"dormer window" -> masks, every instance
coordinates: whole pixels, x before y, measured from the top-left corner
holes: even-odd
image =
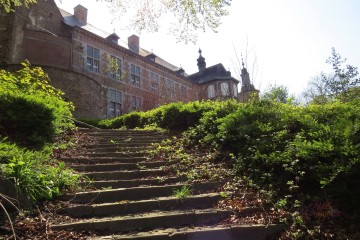
[[[114,44],[118,44],[118,40],[121,38],[115,33],[113,33],[107,37],[106,38],[107,41]]]
[[[175,72],[178,74],[182,76],[185,76],[185,70],[181,67]]]
[[[147,59],[153,62],[155,62],[157,56],[155,54],[151,53],[145,57],[147,58]]]

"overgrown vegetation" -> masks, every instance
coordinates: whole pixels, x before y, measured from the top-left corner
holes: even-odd
[[[182,130],[184,125],[188,129],[182,134],[181,145],[177,145],[173,142],[157,146],[153,151],[160,158],[167,158],[169,154],[187,165],[189,177],[193,179],[216,176],[216,172],[212,167],[215,159],[220,159],[230,166],[229,171],[253,188],[258,189],[267,199],[269,204],[280,211],[287,210],[291,215],[284,219],[294,230],[288,237],[299,238],[309,235],[315,238],[320,238],[326,236],[313,229],[320,220],[333,219],[340,212],[344,214],[351,212],[352,216],[359,216],[357,203],[360,199],[360,194],[355,188],[356,179],[349,181],[359,174],[360,150],[360,104],[356,99],[346,102],[337,100],[321,105],[298,106],[265,99],[242,104],[233,101],[221,102],[200,102],[185,104],[178,103],[167,105],[145,113],[140,112],[101,122],[105,127],[139,127],[149,124],[161,126],[174,131]],[[209,157],[198,158],[199,164],[194,168],[189,156],[184,153],[184,149],[193,149],[198,148],[202,153],[207,152]],[[320,218],[314,213],[308,213],[308,209],[318,203],[325,204],[327,213]],[[171,114],[176,117],[172,119],[165,117]],[[173,122],[181,121],[182,127]],[[137,124],[128,125],[127,121]],[[315,224],[311,228],[307,223]],[[309,211],[318,211],[316,208]],[[217,180],[221,179],[220,175]]]
[[[79,177],[71,171],[65,168],[64,164],[50,159],[53,149],[62,147],[67,144],[62,138],[64,133],[75,128],[72,118],[73,104],[65,102],[62,98],[63,93],[50,85],[48,77],[39,67],[32,68],[28,62],[24,62],[20,70],[13,73],[5,70],[0,70],[0,178],[2,182],[10,182],[16,188],[16,194],[9,189],[2,194],[9,194],[18,199],[33,202],[44,199],[50,199],[59,195],[61,190],[75,185]]]

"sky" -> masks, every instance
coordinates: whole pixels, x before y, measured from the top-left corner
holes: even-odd
[[[341,56],[347,59],[347,64],[360,67],[360,0],[232,0],[232,4],[228,9],[230,14],[222,19],[222,24],[219,28],[217,33],[213,33],[210,29],[205,32],[200,32],[196,44],[190,43],[177,43],[175,37],[169,34],[167,22],[172,19],[161,19],[159,32],[155,33],[144,32],[140,33],[127,29],[118,21],[114,21],[109,9],[104,2],[99,2],[95,0],[54,0],[59,7],[71,13],[74,7],[80,4],[88,9],[88,23],[93,25],[110,33],[115,32],[121,39],[126,41],[128,36],[136,33],[140,38],[140,46],[150,51],[171,63],[177,66],[181,66],[189,74],[197,72],[197,60],[200,47],[208,67],[220,63],[231,72],[234,77],[239,79],[238,73],[241,66],[237,58],[241,59],[242,54],[255,87],[264,92],[271,85],[282,85],[288,88],[290,94],[301,95],[310,80],[322,72],[329,73],[332,69],[325,61],[331,54],[331,48],[334,47]]]

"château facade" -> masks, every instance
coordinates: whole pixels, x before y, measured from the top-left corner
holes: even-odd
[[[128,37],[126,43],[115,33],[109,34],[88,23],[87,18],[87,9],[80,5],[76,6],[72,14],[58,8],[53,0],[40,0],[34,5],[30,9],[18,8],[14,13],[6,14],[0,13],[0,63],[2,67],[10,67],[28,59],[32,65],[41,66],[51,79],[51,84],[65,92],[65,97],[74,103],[76,109],[74,115],[79,118],[110,118],[133,111],[148,110],[169,102],[180,101],[185,102],[206,99],[221,99],[234,98],[243,101],[248,101],[251,92],[257,91],[250,83],[247,71],[243,66],[242,73],[243,83],[248,85],[242,87],[242,92],[238,93],[239,81],[228,72],[221,63],[207,68],[205,59],[199,49],[198,67],[199,72],[189,75],[180,67],[175,66],[153,53],[140,47],[140,38],[135,35]]]

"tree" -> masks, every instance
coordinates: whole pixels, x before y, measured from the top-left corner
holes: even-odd
[[[129,28],[140,33],[144,30],[151,32],[158,32],[162,16],[168,13],[173,14],[174,21],[170,27],[170,31],[176,38],[178,42],[183,41],[186,43],[190,41],[195,43],[197,39],[196,31],[210,29],[216,32],[221,23],[221,17],[228,15],[226,8],[231,5],[231,0],[158,0],[96,0],[107,3],[109,8],[113,15],[121,21],[122,25],[128,25]],[[27,7],[37,2],[37,0],[0,0],[0,11],[7,13],[14,11],[16,7],[24,6]],[[126,24],[129,19],[129,24]]]
[[[345,93],[353,86],[359,85],[360,81],[360,78],[357,78],[358,74],[359,74],[357,69],[358,68],[351,65],[346,65],[346,67],[342,69],[342,64],[346,62],[346,58],[344,59],[343,60],[339,53],[338,54],[333,46],[332,50],[332,54],[331,55],[326,62],[332,65],[334,72],[334,73],[333,77],[329,78],[328,79],[328,88],[332,95],[337,96],[340,94],[344,94]]]
[[[304,91],[302,95],[304,96],[306,102],[308,103],[323,104],[329,101],[329,95],[330,95],[329,91],[328,80],[331,76],[321,73],[321,74],[312,78],[308,84],[308,88]]]
[[[228,15],[228,11],[225,8],[231,5],[231,0],[202,0],[200,1],[188,0],[119,0],[97,0],[107,2],[113,14],[124,22],[129,19],[131,19],[129,27],[139,32],[146,30],[152,32],[158,32],[160,19],[164,14],[169,13],[173,14],[175,20],[170,29],[171,33],[175,35],[177,41],[185,41],[186,43],[190,41],[195,43],[197,39],[196,31],[200,30],[204,31],[208,28],[216,32],[221,23],[220,19],[224,16]]]
[[[262,98],[262,99],[267,100],[275,101],[278,102],[287,103],[289,99],[288,89],[284,86],[280,85],[281,86],[274,85],[270,85],[268,89],[263,93]]]
[[[36,0],[0,0],[0,12],[3,11],[6,13],[8,13],[15,10],[16,7],[19,7],[23,5],[26,7],[28,7],[32,4],[36,3],[38,1]]]
[[[346,95],[351,91],[353,94],[352,88],[359,86],[360,82],[359,74],[357,68],[351,65],[341,66],[347,61],[341,57],[339,53],[336,52],[335,48],[332,48],[331,56],[327,59],[327,63],[332,65],[334,72],[330,74],[326,74],[323,72],[318,76],[315,77],[310,81],[306,90],[303,94],[308,103],[312,103],[321,104],[325,103],[332,99],[338,98],[347,99]]]

